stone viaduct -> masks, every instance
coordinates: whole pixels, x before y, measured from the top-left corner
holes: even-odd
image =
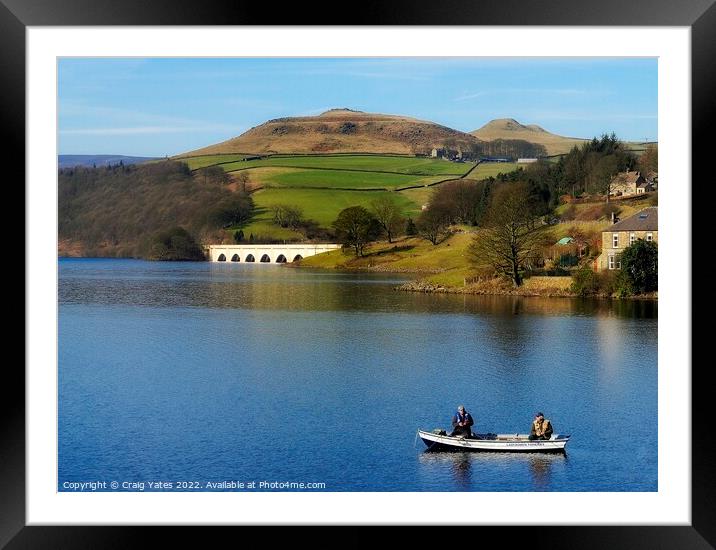
[[[265,263],[289,263],[306,257],[341,248],[340,244],[295,244],[249,245],[238,244],[234,245],[210,245],[206,247],[210,261],[215,262]]]

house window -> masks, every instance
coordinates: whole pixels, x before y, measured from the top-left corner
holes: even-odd
[[[615,256],[613,255],[609,255],[608,258],[608,269],[611,270],[615,269]]]
[[[618,233],[614,233],[613,236],[613,248],[618,248],[619,244],[619,235]]]
[[[649,242],[653,241],[653,234],[651,233],[647,233],[646,237],[646,241]]]
[[[621,255],[616,255],[615,258],[615,267],[616,269],[620,269],[622,268],[621,261]]]

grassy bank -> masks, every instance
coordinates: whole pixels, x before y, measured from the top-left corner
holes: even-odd
[[[522,287],[515,289],[510,283],[492,277],[477,281],[473,280],[475,269],[469,260],[468,247],[475,233],[467,228],[457,228],[457,232],[436,246],[419,237],[407,237],[399,239],[392,243],[375,243],[368,247],[365,256],[356,258],[352,252],[338,250],[303,259],[299,265],[317,268],[357,271],[412,273],[416,274],[416,279],[401,286],[401,290],[424,292],[439,292],[485,294],[508,294],[532,296],[570,296],[571,277],[534,277],[527,279]]]
[[[400,286],[399,290],[425,292],[556,297],[573,297],[578,295],[572,289],[572,276],[528,276],[520,287],[515,288],[510,281],[489,276],[476,277],[477,269],[470,259],[468,248],[472,240],[479,230],[465,226],[454,228],[455,233],[435,246],[420,237],[403,237],[392,243],[382,242],[370,244],[363,257],[355,257],[352,251],[338,250],[303,259],[299,266],[347,271],[360,271],[406,273],[415,274],[415,279]],[[560,238],[578,231],[596,236],[610,223],[602,220],[585,223],[571,221],[543,227],[542,231],[547,242],[555,242]],[[634,296],[633,298],[657,298],[657,294],[646,296]],[[594,297],[612,297],[605,294]]]

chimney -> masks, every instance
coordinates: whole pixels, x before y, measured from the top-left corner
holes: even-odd
[[[616,224],[618,220],[617,216],[616,216],[615,212],[612,212],[611,215],[611,220],[612,224]]]

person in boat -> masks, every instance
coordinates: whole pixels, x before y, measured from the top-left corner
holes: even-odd
[[[551,423],[549,420],[545,418],[543,412],[537,412],[531,427],[531,432],[529,436],[529,440],[548,440],[552,437],[553,429]]]
[[[468,438],[472,436],[471,427],[474,423],[473,419],[469,412],[466,411],[463,405],[460,405],[452,419],[452,423],[453,429],[450,435],[453,436],[462,436]]]

